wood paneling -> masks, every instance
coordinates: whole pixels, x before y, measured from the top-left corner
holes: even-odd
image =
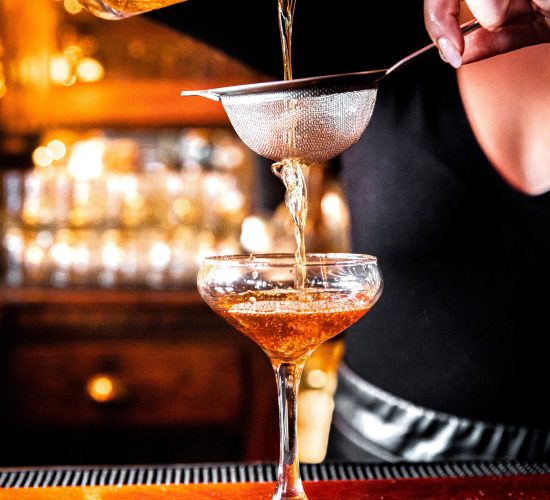
[[[141,433],[162,433],[189,431],[188,447],[201,446],[189,441],[193,439],[193,429],[218,429],[221,449],[233,446],[231,440],[223,444],[224,434],[240,441],[242,453],[237,456],[229,449],[225,450],[237,460],[275,458],[278,435],[275,382],[267,357],[256,345],[230,327],[210,310],[195,291],[107,290],[0,289],[0,337],[2,361],[0,365],[0,429],[10,434],[10,446],[5,444],[0,452],[1,463],[9,463],[10,448],[27,439],[40,440],[40,429],[56,429],[58,461],[73,455],[72,444],[63,438],[64,433],[108,429],[123,429],[135,448],[139,450]],[[97,376],[104,376],[115,385],[115,397],[103,402],[93,398],[87,384]],[[46,463],[54,458],[42,456],[28,456],[28,463]],[[213,461],[219,459],[218,449],[202,455]],[[104,461],[117,460],[106,449]],[[40,442],[33,446],[28,449],[40,450]],[[168,460],[174,450],[165,449]]]

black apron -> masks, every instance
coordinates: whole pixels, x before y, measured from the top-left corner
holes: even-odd
[[[550,271],[550,192],[535,197],[522,194],[505,182],[483,154],[471,130],[460,99],[455,71],[432,54],[392,75],[381,86],[373,118],[361,140],[342,156],[345,191],[350,204],[353,250],[378,256],[385,284],[379,303],[346,333],[345,373],[340,389],[348,400],[353,392],[346,374],[353,373],[356,379],[416,407],[471,423],[472,432],[466,432],[470,448],[450,445],[431,456],[477,456],[482,457],[523,455],[548,457],[547,431],[550,427],[550,393],[547,389],[550,365],[547,360],[550,344],[548,310]],[[494,427],[506,443],[480,432],[476,444],[470,438],[481,422]],[[340,404],[338,394],[334,420],[349,421],[350,406]],[[519,433],[535,433],[533,444],[518,444]],[[416,427],[403,431],[413,439],[427,439]],[[359,390],[356,409],[373,406],[361,399]],[[344,424],[333,433],[333,441],[348,428]],[[488,440],[496,445],[480,446]],[[512,428],[510,436],[503,429]]]

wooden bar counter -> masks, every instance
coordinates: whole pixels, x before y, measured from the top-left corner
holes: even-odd
[[[0,469],[0,500],[135,500],[248,499],[269,500],[275,488],[276,464],[259,462],[255,463],[230,463],[144,466],[88,466]],[[301,464],[304,487],[310,500],[401,499],[429,499],[433,500],[550,499],[550,464],[510,461],[478,462],[462,462],[374,464],[329,462],[321,464]]]
[[[362,499],[475,499],[543,499],[550,498],[550,475],[539,476],[407,479],[379,480],[325,481],[305,482],[305,488],[310,500],[329,500],[345,498],[349,500]],[[274,483],[230,483],[224,484],[153,485],[148,486],[94,487],[65,487],[0,490],[0,500],[120,500],[205,499],[209,498],[233,500],[242,499],[269,499],[274,489]]]

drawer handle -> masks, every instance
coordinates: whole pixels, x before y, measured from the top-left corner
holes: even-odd
[[[118,377],[112,374],[102,373],[97,373],[88,378],[86,385],[86,393],[95,403],[105,405],[120,402],[126,400],[128,396],[128,388]]]

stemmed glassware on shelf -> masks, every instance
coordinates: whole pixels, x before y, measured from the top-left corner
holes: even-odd
[[[305,264],[297,264],[295,254],[268,254],[221,256],[205,258],[197,278],[199,293],[210,307],[230,324],[259,345],[270,359],[276,378],[279,410],[280,444],[277,484],[272,499],[307,499],[300,477],[297,434],[297,397],[301,373],[308,358],[320,344],[341,332],[361,318],[376,302],[382,291],[382,279],[376,258],[371,255],[335,253],[331,254],[308,254]]]

